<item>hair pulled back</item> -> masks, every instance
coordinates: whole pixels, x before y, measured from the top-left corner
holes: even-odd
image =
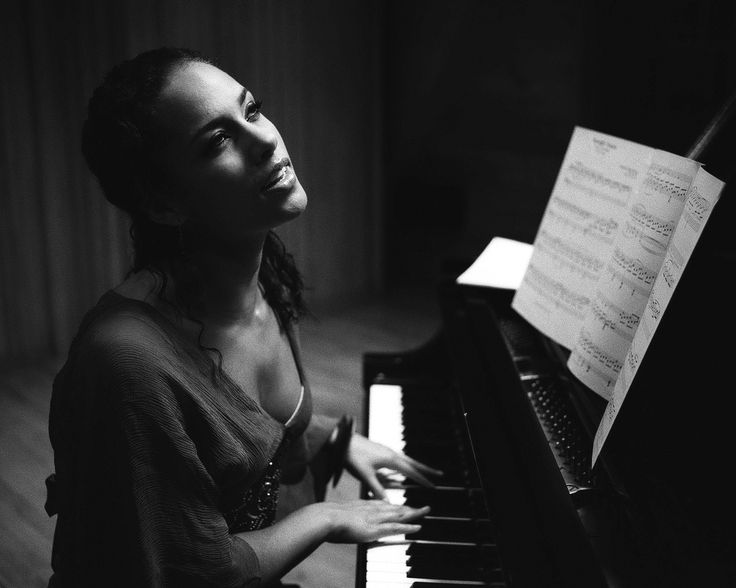
[[[88,103],[87,116],[82,129],[82,152],[90,170],[96,177],[107,200],[130,216],[134,256],[131,272],[148,269],[165,279],[163,264],[176,268],[177,294],[187,313],[196,306],[196,292],[186,292],[187,286],[196,283],[194,268],[188,268],[181,241],[181,228],[153,222],[146,212],[156,207],[164,179],[154,157],[156,149],[165,142],[165,135],[157,123],[158,98],[170,75],[179,67],[192,62],[213,63],[199,52],[184,48],[162,47],[146,51],[113,67],[94,91]],[[275,232],[269,231],[265,242],[259,277],[267,300],[284,324],[296,320],[306,312],[302,295],[303,283],[294,261]]]

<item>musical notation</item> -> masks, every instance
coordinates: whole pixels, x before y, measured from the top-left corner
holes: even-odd
[[[678,169],[655,162],[653,162],[649,167],[642,183],[642,192],[649,194],[657,194],[664,197],[668,203],[676,200],[684,204],[689,186],[692,180],[692,174]]]
[[[639,259],[626,255],[620,248],[615,248],[607,269],[614,280],[618,282],[619,289],[626,285],[631,289],[632,295],[636,292],[647,295],[656,276],[656,271],[645,264]]]
[[[602,191],[581,182],[573,178],[566,176],[562,178],[562,182],[567,190],[573,190],[581,193],[586,196],[594,198],[601,201],[605,201],[616,206],[624,206],[628,199],[619,196],[607,194]]]
[[[656,320],[658,320],[661,314],[662,309],[659,300],[655,299],[649,299],[647,306],[650,312],[652,317]]]
[[[522,282],[514,298],[514,308],[536,326],[543,324],[541,331],[569,349],[573,346],[582,317],[581,312],[586,312],[595,287],[604,271],[614,240],[621,230],[621,224],[628,202],[633,196],[636,184],[643,175],[646,167],[643,163],[650,151],[644,146],[576,126],[556,181],[543,219],[536,237],[529,271],[535,272],[535,278]],[[561,317],[552,317],[554,308],[566,308]]]
[[[699,231],[702,226],[709,215],[711,210],[712,204],[708,199],[701,195],[696,185],[691,188],[683,213],[683,216],[693,231]]]
[[[555,235],[545,230],[540,230],[535,246],[546,253],[569,271],[581,275],[581,277],[589,279],[595,279],[601,271],[602,265],[602,261],[594,255],[585,250],[575,246],[566,239]]]
[[[602,348],[585,328],[581,330],[568,362],[568,366],[576,377],[588,385],[593,382],[597,390],[607,391],[612,390],[622,366],[623,361]]]
[[[628,196],[631,192],[632,188],[630,184],[616,180],[606,175],[599,170],[593,168],[580,161],[572,161],[567,169],[567,172],[570,182],[575,182],[581,186],[585,186],[586,190],[591,188],[587,185],[591,184],[599,189],[604,189],[613,195],[624,196],[624,200],[628,199]],[[598,192],[599,195],[603,193]]]
[[[679,269],[676,263],[672,258],[668,258],[665,262],[662,267],[662,276],[665,282],[670,288],[674,288],[677,281],[677,275],[679,275]]]
[[[626,353],[624,362],[611,394],[607,408],[596,432],[593,445],[592,466],[595,464],[627,395],[642,361],[674,292],[676,286],[724,186],[722,182],[700,167],[694,176],[679,220],[673,232],[660,269],[649,294],[644,312]],[[692,320],[697,320],[698,308],[692,308]]]
[[[622,229],[622,235],[627,238],[636,239],[641,247],[653,255],[663,255],[675,225],[675,221],[670,218],[664,218],[648,211],[644,205],[636,202],[631,208]]]
[[[605,299],[599,292],[591,304],[591,314],[594,320],[600,327],[601,332],[607,329],[614,331],[623,338],[632,339],[635,330],[639,323],[640,317],[637,313],[628,311],[620,307],[609,300]]]
[[[542,271],[530,264],[524,277],[524,281],[541,297],[549,302],[555,307],[562,310],[568,314],[580,319],[587,308],[590,302],[588,298],[575,292],[560,281],[552,278],[547,273]]]
[[[589,209],[578,205],[567,199],[560,197],[555,197],[551,199],[552,206],[547,210],[547,215],[558,223],[563,224],[572,230],[584,235],[588,235],[605,243],[610,244],[618,227],[618,222],[613,218],[596,214]]]

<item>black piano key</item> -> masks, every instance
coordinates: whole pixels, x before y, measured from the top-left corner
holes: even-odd
[[[457,461],[432,459],[431,457],[423,459],[407,451],[407,454],[424,463],[441,470],[443,474],[436,476],[428,476],[435,485],[443,486],[464,487],[476,487],[480,485],[476,472],[464,464]]]
[[[443,448],[447,450],[461,451],[460,447],[461,440],[458,436],[455,430],[437,427],[424,427],[417,425],[412,425],[404,422],[404,441],[414,443],[420,447],[434,448],[437,451],[441,451]]]
[[[505,579],[502,570],[489,571],[462,569],[454,569],[437,565],[435,570],[423,570],[412,567],[407,573],[407,578],[416,578],[451,581],[462,581],[493,582],[502,584]]]
[[[502,572],[499,566],[493,567],[487,566],[478,558],[466,561],[460,560],[456,561],[449,559],[421,559],[413,560],[408,563],[412,571],[408,576],[418,578],[452,579],[461,580],[469,580],[498,579],[502,578]]]
[[[446,580],[487,581],[503,581],[503,574],[495,547],[489,546],[469,546],[426,544],[412,544],[412,549],[408,553],[407,565],[411,566],[407,577]]]
[[[422,462],[442,470],[444,474],[441,479],[435,481],[444,485],[465,486],[474,486],[478,484],[474,463],[469,454],[469,444],[465,430],[461,427],[462,419],[459,410],[448,389],[435,389],[428,395],[422,390],[404,390],[402,398],[405,453]]]
[[[447,480],[448,477],[458,478],[462,481],[469,482],[471,474],[468,465],[461,460],[454,459],[450,456],[422,455],[422,452],[411,452],[409,449],[406,454],[421,462],[441,470],[444,475],[432,476],[432,478],[436,484],[448,485]],[[472,485],[467,483],[460,485],[467,486]]]
[[[482,495],[479,489],[444,488],[430,489],[422,487],[407,487],[404,491],[405,504],[416,507],[427,505],[431,507],[431,515],[439,517],[482,518],[488,517]]]
[[[440,560],[444,558],[451,559],[473,557],[477,557],[485,561],[492,561],[494,566],[498,561],[498,555],[496,546],[488,544],[464,545],[443,544],[435,543],[412,543],[407,546],[406,554],[408,558],[417,557],[427,558],[430,557]]]
[[[427,516],[421,520],[421,529],[410,536],[412,540],[440,541],[451,542],[474,543],[493,542],[493,534],[490,520],[454,519],[446,519]]]
[[[407,454],[411,451],[413,455],[421,455],[426,458],[432,458],[447,461],[457,458],[463,454],[453,439],[444,440],[440,441],[435,438],[435,440],[420,440],[414,439],[409,435],[404,435],[404,450]]]
[[[449,580],[478,581],[482,580],[480,570],[468,568],[451,564],[446,567],[438,564],[430,567],[420,566],[411,566],[409,570],[406,574],[408,578],[418,578],[444,580]]]
[[[433,582],[416,581],[411,584],[411,588],[469,588],[467,584],[448,582]],[[503,583],[492,583],[476,584],[472,586],[475,588],[502,588],[507,585]]]
[[[496,546],[487,544],[467,545],[458,545],[431,543],[411,543],[407,549],[407,564],[411,567],[406,577],[418,579],[410,585],[413,587],[440,588],[444,586],[448,588],[457,588],[464,585],[463,582],[473,582],[473,586],[482,586],[496,588],[503,588],[507,585]]]

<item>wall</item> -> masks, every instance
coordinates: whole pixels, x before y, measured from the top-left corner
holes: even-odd
[[[78,132],[88,94],[110,64],[145,48],[165,43],[194,46],[211,55],[264,98],[267,113],[279,124],[311,199],[307,214],[281,231],[305,273],[311,302],[324,307],[390,286],[413,286],[430,292],[446,266],[457,270],[478,254],[494,234],[532,241],[574,124],[578,124],[683,154],[720,104],[736,86],[735,12],[731,0],[643,3],[632,0],[520,0],[512,2],[413,0],[390,1],[145,0],[47,2],[12,0],[0,21],[0,42],[6,58],[0,102],[0,359],[63,351],[83,311],[126,271],[127,224],[102,199],[77,150]],[[716,246],[733,258],[731,239],[719,238]],[[713,224],[730,214],[725,204]]]
[[[450,4],[436,0],[407,0],[391,4],[387,29],[387,148],[386,257],[388,284],[409,283],[430,290],[445,270],[456,272],[477,256],[494,235],[533,241],[574,125],[581,125],[683,155],[728,95],[736,89],[735,5],[731,0],[648,2],[629,0],[518,0],[506,2],[459,0]],[[732,242],[722,244],[734,251]]]
[[[111,64],[157,45],[178,45],[196,48],[214,59],[264,100],[264,109],[280,129],[311,200],[306,214],[279,231],[305,273],[309,300],[317,306],[342,301],[379,289],[381,284],[381,115],[380,43],[375,42],[382,13],[380,3],[373,6],[359,1],[175,0],[64,1],[12,0],[2,8],[0,40],[4,64],[0,109],[0,361],[64,352],[84,311],[123,276],[128,266],[127,222],[107,203],[85,167],[77,144],[88,96]]]

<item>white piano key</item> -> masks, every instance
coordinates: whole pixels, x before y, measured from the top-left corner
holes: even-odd
[[[448,579],[422,578],[418,577],[414,578],[408,578],[400,573],[375,571],[366,571],[366,588],[380,587],[381,588],[404,588],[411,587],[413,583],[419,581],[429,583],[447,584],[456,585],[460,587],[467,586],[485,586],[484,582],[480,581]]]
[[[398,451],[403,451],[404,446],[403,435],[402,410],[402,387],[397,385],[374,384],[370,387],[369,406],[369,421],[368,438]]]
[[[405,490],[401,488],[388,488],[385,490],[387,499],[392,504],[401,505],[405,504],[406,500],[405,494]]]
[[[387,446],[397,451],[403,452],[405,446],[402,416],[403,408],[402,397],[403,391],[400,385],[375,384],[369,387],[369,408],[368,439]],[[401,484],[407,479],[404,475],[386,468],[380,468],[377,473],[390,484]]]
[[[388,545],[374,546],[368,549],[366,555],[366,571],[377,572],[390,572],[403,574],[404,578],[408,574],[409,568],[407,564],[408,560],[408,556],[406,552],[408,547],[405,543],[397,545]]]
[[[378,545],[374,544],[367,548],[366,553],[366,561],[401,561],[405,562],[407,557],[406,552],[408,545],[404,544],[400,544]]]
[[[406,563],[397,562],[375,561],[376,562],[368,561],[366,563],[366,571],[401,573],[405,576],[409,572],[410,568]]]
[[[387,468],[381,468],[377,471],[381,473],[381,477],[380,478],[384,484],[385,487],[394,487],[398,486],[402,484],[407,480],[405,475]]]

